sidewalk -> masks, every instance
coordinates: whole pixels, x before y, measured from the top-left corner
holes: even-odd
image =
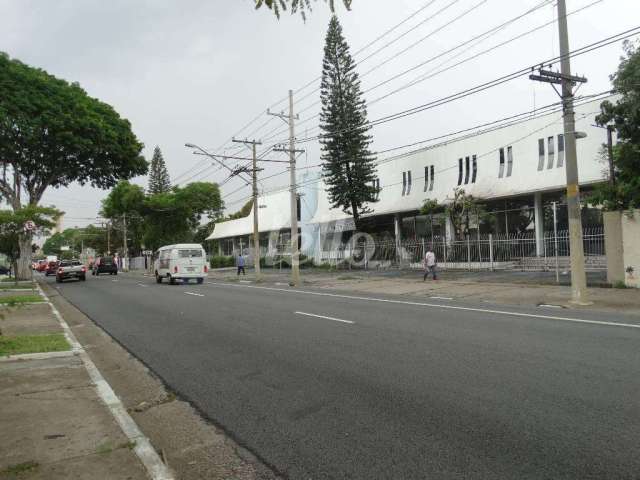
[[[640,315],[640,295],[637,289],[588,288],[589,299],[594,305],[579,307],[570,304],[571,292],[569,285],[535,284],[537,275],[524,275],[519,272],[495,272],[442,272],[438,281],[427,280],[423,283],[421,271],[401,271],[397,270],[381,271],[328,271],[305,269],[300,272],[305,286],[370,294],[398,295],[424,298],[437,297],[474,301],[483,301],[496,304],[537,306],[542,305],[551,305],[566,308],[583,308],[605,312],[610,311],[627,314]],[[288,285],[291,273],[287,270],[264,269],[261,281],[269,284]],[[251,269],[245,277],[239,277],[233,272],[213,270],[209,275],[210,280],[225,281],[256,281],[255,275]],[[548,280],[545,275],[544,282]]]
[[[127,436],[104,401],[82,358],[83,352],[65,332],[49,303],[38,293],[41,303],[28,303],[0,309],[1,318],[0,355],[0,423],[2,430],[0,437],[0,479],[54,480],[59,479],[117,479],[139,480],[151,478],[135,452],[139,445]],[[11,292],[18,295],[15,299],[21,300],[22,292]]]

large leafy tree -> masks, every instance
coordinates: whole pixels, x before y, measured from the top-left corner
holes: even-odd
[[[220,219],[222,215],[223,205],[218,185],[210,182],[193,182],[181,188],[175,186],[171,192],[148,196],[145,202],[144,214],[145,222],[144,243],[146,247],[155,249],[161,246],[172,243],[194,241],[202,236],[202,230],[201,223],[205,217],[214,221]]]
[[[254,8],[259,9],[263,6],[265,6],[274,12],[277,17],[279,18],[282,11],[286,11],[288,7],[293,15],[298,11],[304,20],[306,17],[306,12],[311,11],[312,7],[312,3],[311,0],[255,0],[256,7]],[[328,1],[331,11],[335,12],[335,0],[324,0],[326,4]],[[347,10],[350,10],[352,0],[342,0]]]
[[[612,210],[634,208],[640,208],[640,45],[627,42],[624,47],[625,52],[617,71],[611,78],[614,90],[621,97],[614,103],[606,101],[601,104],[601,113],[597,118],[598,124],[612,126],[617,134],[617,143],[614,149],[613,163],[614,167],[614,181],[598,186],[590,201],[594,203],[600,203],[607,209]]]
[[[30,205],[13,210],[0,210],[0,253],[6,255],[11,263],[14,267],[14,271],[17,271],[17,263],[22,254],[22,250],[20,246],[20,241],[24,233],[24,229],[25,223],[29,220],[34,222],[36,226],[36,232],[41,233],[45,233],[47,229],[55,226],[55,221],[63,213],[53,208]],[[31,244],[29,247],[31,251]]]
[[[356,230],[362,230],[361,215],[372,211],[368,205],[377,201],[377,191],[373,184],[376,177],[375,158],[370,151],[371,137],[368,132],[370,127],[367,121],[366,105],[362,95],[359,78],[337,17],[333,16],[329,24],[324,51],[321,87],[321,96],[322,108],[320,117],[323,175],[327,188],[329,200],[333,208],[338,208],[353,216]]]
[[[116,243],[115,239],[110,243],[113,249],[120,249],[120,244],[124,250],[123,240],[125,228],[127,232],[127,250],[132,250],[136,251],[141,249],[144,221],[143,214],[146,197],[143,188],[126,180],[122,180],[112,189],[107,197],[103,200],[102,205],[101,215],[110,220],[112,232],[116,232],[120,243]],[[129,251],[122,254],[128,255]]]
[[[65,187],[74,182],[100,188],[110,188],[120,180],[147,173],[147,163],[140,153],[143,147],[132,131],[130,123],[121,117],[111,106],[89,96],[78,84],[59,79],[38,68],[33,68],[0,52],[0,194],[16,212],[26,205],[37,206],[47,188]],[[21,250],[19,275],[27,277],[31,259],[31,234],[22,234],[20,242]]]
[[[77,256],[82,252],[82,248],[91,248],[98,254],[105,254],[108,250],[108,241],[115,245],[118,240],[121,242],[121,237],[117,237],[111,232],[107,232],[107,228],[103,226],[88,225],[87,227],[81,228],[69,228],[55,234],[47,238],[42,248],[43,253],[47,255],[64,255],[62,247],[70,247],[70,256]]]
[[[163,193],[168,192],[171,188],[170,176],[169,176],[163,156],[159,146],[156,146],[150,163],[149,176],[149,183],[148,192],[151,194]]]

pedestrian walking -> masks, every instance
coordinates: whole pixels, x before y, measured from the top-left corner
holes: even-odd
[[[431,246],[429,246],[425,254],[424,263],[425,272],[423,277],[423,281],[426,281],[427,278],[431,273],[433,280],[437,280],[436,265],[437,265],[436,258],[435,254]]]
[[[245,268],[245,260],[243,255],[241,251],[237,257],[236,261],[237,267],[237,275],[239,276],[242,271],[242,275],[246,275]]]

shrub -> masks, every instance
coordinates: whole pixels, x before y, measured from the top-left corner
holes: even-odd
[[[235,266],[235,260],[233,256],[212,256],[210,262],[211,268],[220,268],[231,267]]]

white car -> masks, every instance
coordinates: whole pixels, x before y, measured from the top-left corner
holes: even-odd
[[[177,279],[187,282],[191,279],[196,279],[199,284],[203,283],[204,279],[207,275],[208,269],[205,250],[200,244],[175,244],[161,247],[157,252],[157,257],[154,263],[155,276],[157,283],[161,283],[164,278],[168,279],[170,284],[175,284]]]

